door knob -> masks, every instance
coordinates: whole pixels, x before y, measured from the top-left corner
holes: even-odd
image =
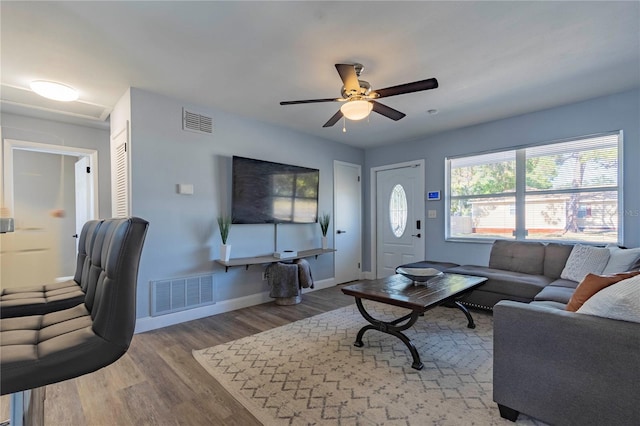
[[[76,238],[77,239],[78,238],[78,234],[74,234],[73,236],[72,234],[72,238]]]
[[[336,233],[338,234],[342,234],[347,232],[342,230],[341,230],[337,230]]]
[[[413,237],[421,238],[421,234],[419,232],[418,234],[410,235]]]

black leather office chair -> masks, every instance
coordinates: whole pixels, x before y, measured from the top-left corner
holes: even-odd
[[[106,219],[100,226],[95,238],[91,264],[87,271],[87,286],[84,302],[68,309],[43,314],[0,319],[0,390],[2,395],[27,391],[90,373],[116,361],[127,351],[134,332],[136,317],[136,287],[139,262],[149,222],[139,218]],[[14,417],[22,414],[12,413]]]
[[[76,271],[73,279],[61,282],[25,288],[17,287],[0,290],[0,318],[6,318],[19,316],[38,315],[65,309],[75,306],[83,302],[88,284],[88,272],[91,262],[91,255],[97,233],[103,221],[99,220],[92,220],[85,223],[79,237]]]

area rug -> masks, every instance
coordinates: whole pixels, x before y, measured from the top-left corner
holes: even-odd
[[[373,330],[366,331],[363,339],[364,345],[361,349],[353,345],[358,330],[367,323],[352,305],[231,342],[206,349],[192,351],[195,359],[264,425],[507,425],[512,423],[501,418],[492,397],[492,317],[489,313],[473,312],[476,329],[468,329],[465,317],[458,309],[439,307],[427,312],[414,326],[405,332],[415,344],[425,367],[419,371],[411,368],[412,358],[407,348],[398,338]],[[388,305],[365,301],[366,309],[378,318],[394,319],[407,312]],[[517,425],[542,425],[533,419],[520,415]]]

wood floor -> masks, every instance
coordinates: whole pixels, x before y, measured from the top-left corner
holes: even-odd
[[[354,303],[354,299],[340,292],[341,285],[304,294],[302,304],[281,307],[271,302],[135,335],[128,352],[117,362],[94,373],[46,387],[45,414],[45,425],[119,425],[261,425],[258,421],[215,381],[193,358],[191,351],[221,344]],[[1,419],[8,418],[8,396],[3,396]]]

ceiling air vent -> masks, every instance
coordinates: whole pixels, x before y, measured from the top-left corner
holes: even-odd
[[[187,110],[183,108],[183,130],[191,131],[195,132],[212,134],[213,125],[212,124],[212,118],[196,113]]]

